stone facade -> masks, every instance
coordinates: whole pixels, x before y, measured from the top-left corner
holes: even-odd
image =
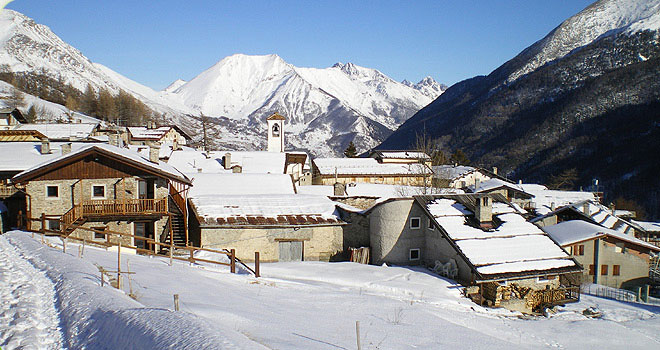
[[[343,184],[356,183],[363,183],[382,184],[406,186],[422,186],[426,183],[430,184],[430,176],[426,177],[422,175],[416,176],[398,176],[360,175],[348,176],[338,175],[336,181],[334,176],[329,176],[325,177],[318,175],[313,180],[313,185],[334,185],[335,181]]]
[[[329,261],[343,251],[342,230],[341,225],[330,225],[328,226],[307,226],[280,228],[227,228],[199,227],[199,234],[201,247],[217,249],[235,249],[238,258],[244,261],[254,261],[254,252],[259,251],[261,262],[274,262],[279,260],[279,241],[303,241],[303,260],[310,261]]]

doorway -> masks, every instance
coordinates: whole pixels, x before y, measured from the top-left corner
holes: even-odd
[[[139,237],[143,237],[147,238],[154,239],[154,222],[134,222],[134,235]],[[144,240],[136,238],[134,238],[134,246],[139,249],[152,250],[152,244],[148,243]]]
[[[279,241],[279,257],[278,261],[282,262],[291,261],[303,261],[303,241]]]

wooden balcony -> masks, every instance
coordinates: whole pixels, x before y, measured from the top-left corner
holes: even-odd
[[[11,185],[8,185],[0,184],[0,198],[7,198],[12,196],[20,192],[17,188]]]
[[[67,226],[81,219],[117,217],[127,217],[167,215],[168,211],[168,202],[167,197],[159,199],[130,199],[108,200],[88,200],[76,205],[61,217],[63,222]]]

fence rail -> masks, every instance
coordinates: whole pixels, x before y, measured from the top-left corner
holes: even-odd
[[[176,260],[187,261],[191,263],[208,263],[226,266],[230,266],[230,273],[236,273],[236,263],[237,261],[246,267],[249,271],[259,278],[259,253],[255,253],[256,260],[254,270],[250,268],[237,258],[234,249],[228,251],[206,248],[190,246],[184,247],[178,247],[171,243],[158,242],[151,238],[116,231],[95,229],[82,226],[76,226],[75,229],[106,235],[105,241],[100,240],[86,239],[65,234],[60,230],[51,230],[46,227],[46,219],[51,220],[60,220],[60,227],[64,227],[61,218],[43,215],[39,218],[26,217],[27,222],[40,222],[40,230],[26,229],[29,232],[42,234],[42,241],[46,235],[57,236],[63,239],[70,239],[80,241],[91,244],[97,244],[106,247],[116,247],[132,249],[137,252],[159,257],[168,257],[158,253],[164,249],[168,249],[169,260]],[[230,262],[224,262],[194,257],[196,251],[203,251],[227,256]],[[127,237],[132,238],[133,242],[138,241],[144,242],[144,247],[153,247],[153,249],[147,249],[131,244],[125,244],[122,240],[123,237]],[[188,252],[187,257],[174,256],[174,249],[187,250]],[[113,236],[117,238],[115,242],[111,240]]]

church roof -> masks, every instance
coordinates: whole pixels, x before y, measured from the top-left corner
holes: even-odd
[[[275,113],[273,114],[266,119],[268,120],[286,120],[286,118],[278,113]]]

